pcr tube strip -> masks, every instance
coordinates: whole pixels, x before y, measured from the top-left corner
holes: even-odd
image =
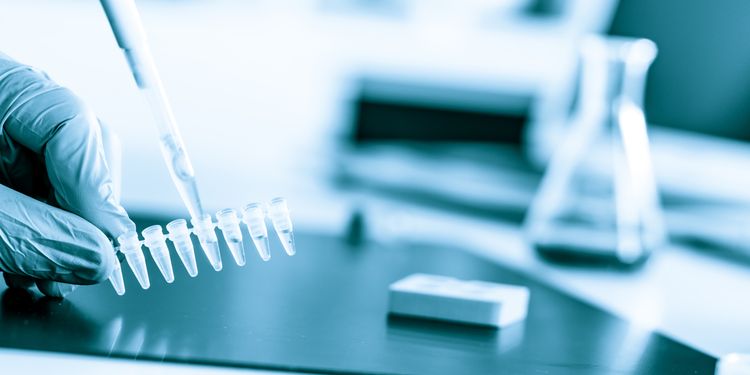
[[[266,206],[261,203],[250,203],[241,210],[241,219],[237,210],[229,208],[218,211],[215,216],[218,222],[214,223],[211,215],[205,214],[201,217],[191,219],[192,228],[188,228],[186,219],[176,219],[166,225],[168,235],[164,234],[161,225],[152,225],[141,232],[143,240],[139,239],[138,233],[133,231],[120,235],[117,239],[119,246],[115,249],[122,253],[142,288],[147,289],[151,287],[142,246],[146,246],[165,280],[171,284],[175,279],[167,239],[172,243],[182,263],[191,277],[196,277],[198,273],[194,248],[191,234],[195,235],[214,270],[219,272],[223,268],[218,240],[215,229],[218,228],[222,233],[236,264],[244,267],[246,260],[240,220],[245,224],[258,253],[263,261],[267,261],[271,258],[267,226],[265,219],[269,218],[279,238],[286,253],[291,257],[296,252],[293,234],[293,228],[286,200],[282,198],[275,198]],[[125,291],[121,264],[116,261],[115,267],[109,279],[118,295],[123,295]]]

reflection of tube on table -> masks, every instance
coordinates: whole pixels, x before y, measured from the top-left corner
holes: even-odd
[[[151,287],[142,246],[146,246],[165,280],[171,284],[175,279],[167,239],[172,243],[180,259],[191,277],[196,277],[198,273],[191,233],[197,237],[205,255],[216,272],[223,269],[221,258],[219,242],[215,229],[220,229],[237,266],[245,266],[246,260],[243,233],[237,211],[233,209],[224,209],[216,213],[217,222],[215,224],[210,215],[204,215],[200,218],[191,220],[193,228],[187,228],[187,220],[177,219],[166,225],[168,236],[164,234],[161,225],[154,225],[142,230],[143,240],[139,239],[137,232],[133,231],[118,237],[119,251],[124,254],[128,264],[142,288],[147,289]],[[245,223],[249,234],[262,260],[267,261],[271,258],[266,223],[266,211],[261,203],[250,203],[243,209],[241,221]],[[290,257],[296,253],[292,224],[286,200],[282,198],[274,198],[268,206],[267,213],[285,251]],[[113,272],[109,279],[118,294],[122,296],[125,292],[121,266],[117,263]]]

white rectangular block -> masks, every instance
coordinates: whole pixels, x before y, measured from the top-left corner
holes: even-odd
[[[389,290],[389,311],[393,314],[412,316],[499,327],[503,327],[525,319],[527,311],[529,292],[526,287],[478,281],[468,281],[442,276],[423,274],[413,274],[390,285]]]

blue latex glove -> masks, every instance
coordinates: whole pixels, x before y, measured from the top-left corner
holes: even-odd
[[[69,90],[58,85],[41,72],[16,62],[0,53],[0,268],[9,287],[31,287],[35,284],[44,295],[62,297],[74,289],[74,284],[92,284],[106,280],[113,268],[116,258],[110,239],[135,228],[119,201],[119,149],[115,140],[86,105]]]

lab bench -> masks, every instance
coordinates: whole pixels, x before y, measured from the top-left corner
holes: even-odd
[[[278,245],[273,247],[271,261],[265,262],[250,252],[245,267],[236,267],[226,246],[222,241],[222,255],[227,261],[223,270],[215,273],[202,253],[197,253],[199,273],[194,279],[175,261],[175,282],[166,284],[152,260],[147,267],[153,281],[149,290],[141,290],[130,270],[125,268],[126,295],[118,297],[108,283],[80,288],[65,300],[46,299],[37,294],[2,288],[0,315],[0,346],[150,361],[218,365],[231,367],[318,373],[379,374],[560,373],[605,373],[703,374],[713,373],[716,359],[637,324],[630,323],[514,271],[459,248],[405,242],[386,244],[365,243],[353,244],[335,236],[301,232],[297,237],[298,253],[288,258]],[[527,286],[530,291],[529,314],[524,321],[500,330],[388,315],[388,284],[417,272]],[[167,221],[140,219],[139,227]]]

